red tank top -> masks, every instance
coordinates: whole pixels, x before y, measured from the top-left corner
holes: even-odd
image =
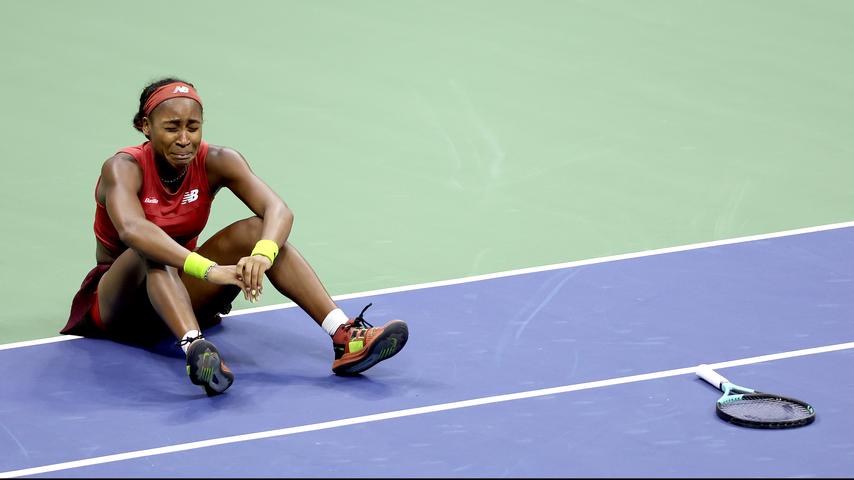
[[[162,229],[172,238],[189,250],[194,250],[198,239],[208,220],[212,201],[205,165],[209,145],[202,140],[195,158],[190,164],[180,187],[173,193],[168,191],[162,183],[157,172],[152,150],[148,141],[138,146],[124,148],[119,151],[132,155],[141,168],[143,175],[143,181],[138,197],[147,219]],[[97,193],[100,176],[96,185],[96,209],[94,227],[95,236],[116,256],[128,248],[120,239],[118,233],[109,216],[105,206],[98,202]]]

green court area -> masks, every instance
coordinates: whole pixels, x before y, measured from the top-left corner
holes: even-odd
[[[334,295],[852,220],[854,216],[854,3],[847,0],[696,1],[692,0],[490,1],[153,1],[143,2],[7,0],[0,3],[0,159],[2,302],[0,343],[55,336],[67,318],[71,299],[94,261],[93,192],[102,162],[119,149],[145,140],[131,125],[142,86],[165,75],[193,81],[205,103],[205,140],[236,148],[293,209],[297,218],[291,238]],[[219,194],[204,237],[251,213],[227,191]],[[286,303],[288,299],[269,291],[262,304]],[[251,306],[241,298],[234,308]]]

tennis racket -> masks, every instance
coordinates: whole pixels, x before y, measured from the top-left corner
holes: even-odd
[[[703,364],[696,367],[696,374],[724,393],[716,402],[716,411],[719,418],[740,426],[765,429],[778,429],[798,427],[808,425],[814,421],[816,413],[812,406],[800,400],[769,393],[760,392],[731,383],[724,377],[707,365]]]

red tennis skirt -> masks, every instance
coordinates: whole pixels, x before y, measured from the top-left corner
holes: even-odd
[[[139,305],[135,305],[122,315],[124,317],[120,327],[105,327],[101,321],[97,303],[97,288],[100,280],[112,264],[98,264],[86,275],[78,291],[73,298],[69,317],[65,326],[59,333],[99,338],[135,339],[143,342],[154,341],[173,335],[148,301],[144,286],[140,293],[141,300]],[[202,312],[195,312],[201,328],[209,328],[222,322],[220,314],[228,313],[231,308],[231,303],[240,292],[239,286],[226,291],[223,296],[223,301],[209,307]]]

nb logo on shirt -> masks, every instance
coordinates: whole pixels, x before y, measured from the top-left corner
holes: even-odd
[[[185,86],[176,86],[173,91],[173,93],[189,93],[189,87]]]
[[[198,193],[198,189],[193,189],[184,194],[181,204],[187,204],[196,201],[199,197]]]

